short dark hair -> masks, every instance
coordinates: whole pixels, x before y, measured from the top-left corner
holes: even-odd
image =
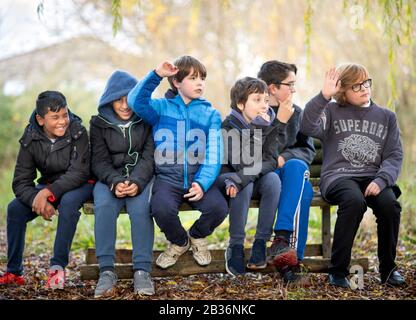
[[[186,77],[190,74],[190,73],[193,68],[194,75],[198,76],[198,75],[202,78],[206,78],[207,72],[205,66],[198,60],[191,56],[185,55],[177,58],[173,63],[180,70],[173,76],[167,78],[169,82],[172,90],[176,93],[178,93],[177,88],[173,85],[173,80],[180,82]]]
[[[268,93],[268,89],[267,85],[263,80],[255,78],[250,77],[246,77],[236,81],[235,85],[231,88],[230,95],[231,103],[230,107],[235,110],[241,113],[237,106],[239,103],[245,104],[247,101],[250,94],[255,93]]]
[[[53,112],[57,112],[61,109],[66,107],[67,105],[66,99],[64,95],[60,92],[56,91],[44,91],[38,95],[36,102],[36,113],[42,117],[43,117],[47,114],[49,110]]]
[[[261,67],[258,73],[257,77],[261,79],[267,83],[267,85],[274,84],[278,85],[278,88],[280,88],[279,83],[281,83],[284,79],[288,77],[289,73],[293,71],[296,76],[297,70],[296,64],[292,64],[281,62],[276,60],[272,60],[264,63]]]

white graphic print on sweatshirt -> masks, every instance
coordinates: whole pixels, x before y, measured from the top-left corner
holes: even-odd
[[[344,139],[340,140],[337,151],[341,151],[341,153],[346,160],[354,167],[360,168],[375,162],[377,156],[380,149],[380,144],[376,142],[369,137],[357,134],[352,134]]]

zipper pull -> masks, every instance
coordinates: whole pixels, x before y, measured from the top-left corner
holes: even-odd
[[[73,149],[72,159],[75,159],[73,160],[77,159],[77,150],[76,152],[77,149],[75,145]]]
[[[125,127],[121,127],[122,133],[123,133],[123,137],[126,138],[125,131],[126,128]]]

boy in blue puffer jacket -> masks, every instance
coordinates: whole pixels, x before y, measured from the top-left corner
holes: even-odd
[[[128,105],[146,122],[152,126],[155,145],[155,155],[156,177],[152,192],[151,209],[154,219],[170,243],[166,251],[157,258],[156,265],[164,269],[174,265],[180,256],[192,247],[193,257],[200,266],[208,265],[211,261],[206,239],[225,218],[228,210],[227,202],[218,187],[212,186],[218,175],[221,167],[222,151],[221,118],[220,113],[207,101],[201,98],[205,85],[206,69],[202,63],[190,56],[181,56],[173,63],[163,62],[134,87],[128,95]],[[178,216],[179,207],[185,200],[195,209],[203,213],[187,232],[183,227]],[[170,98],[151,99],[152,94],[163,78],[167,76],[173,92]]]

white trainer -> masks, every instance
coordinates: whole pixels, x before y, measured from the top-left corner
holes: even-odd
[[[208,249],[208,243],[206,239],[205,238],[201,238],[197,239],[190,236],[189,236],[191,248],[193,253],[193,256],[196,262],[201,266],[205,266],[210,264],[211,262],[211,255],[209,250]]]
[[[161,268],[164,269],[168,268],[174,265],[177,261],[179,257],[187,251],[190,247],[190,242],[188,238],[188,242],[187,245],[183,246],[179,246],[172,243],[169,243],[168,247],[164,252],[159,255],[156,261],[156,265]]]

